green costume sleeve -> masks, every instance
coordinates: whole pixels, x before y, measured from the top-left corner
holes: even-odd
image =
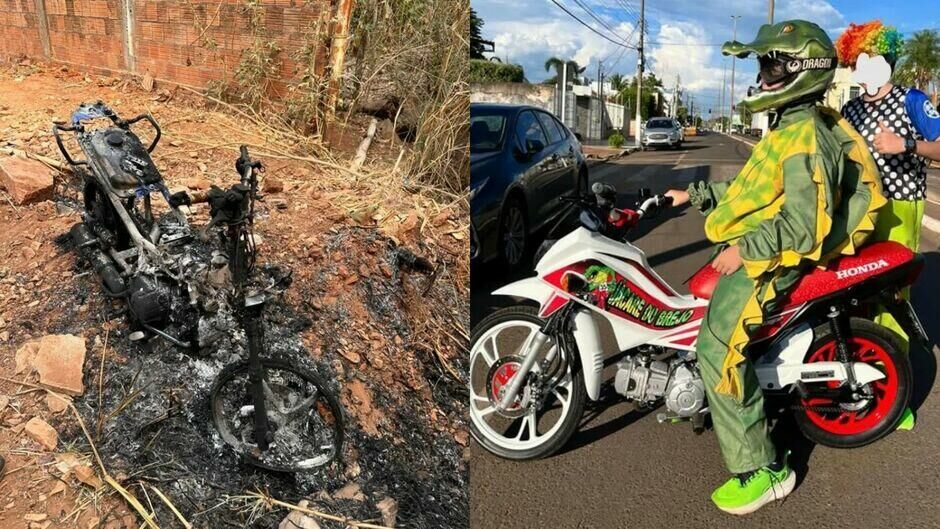
[[[710,183],[703,181],[699,181],[691,183],[687,189],[691,204],[705,215],[709,214],[724,195],[731,182],[714,182]]]
[[[743,235],[738,241],[741,256],[747,266],[748,261],[759,261],[773,263],[767,267],[756,267],[768,271],[773,270],[780,262],[779,256],[788,250],[800,255],[810,254],[819,243],[817,239],[818,205],[820,187],[814,179],[814,175],[818,170],[823,179],[822,186],[825,197],[825,214],[831,217],[833,200],[832,169],[820,161],[820,156],[800,153],[791,156],[782,162],[784,202],[779,212],[772,217],[761,221],[755,229]]]

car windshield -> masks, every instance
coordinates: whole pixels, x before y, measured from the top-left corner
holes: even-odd
[[[673,128],[673,122],[668,119],[650,119],[647,124],[647,128]]]
[[[470,116],[470,134],[471,152],[486,152],[499,150],[501,145],[504,134],[505,122],[505,116],[498,114],[479,113]]]

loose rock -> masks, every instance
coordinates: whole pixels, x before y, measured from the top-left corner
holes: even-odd
[[[32,363],[39,375],[39,384],[48,388],[74,396],[81,395],[84,391],[82,376],[86,350],[84,338],[72,335],[46,335],[39,341],[39,348],[35,358]]]
[[[55,429],[47,423],[38,417],[34,417],[25,424],[24,430],[27,435],[47,450],[52,451],[57,447],[57,433]]]
[[[300,511],[292,511],[278,524],[278,529],[320,529],[320,526],[315,519]],[[298,503],[298,506],[305,509],[308,508],[308,500],[303,500]]]
[[[14,156],[0,159],[0,180],[16,205],[30,204],[52,199],[53,183],[52,170],[38,161]]]

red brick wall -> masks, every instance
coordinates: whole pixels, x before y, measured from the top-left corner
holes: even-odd
[[[0,57],[15,57],[23,55],[32,56],[43,56],[43,51],[34,0],[0,0]]]
[[[134,64],[133,71],[140,74],[149,73],[155,78],[200,87],[215,79],[229,79],[240,61],[243,50],[252,44],[246,0],[134,0],[132,29]],[[131,65],[125,56],[122,0],[44,0],[53,60],[117,71],[131,70]],[[294,76],[298,67],[293,56],[305,42],[304,35],[321,21],[321,44],[317,56],[317,73],[322,74],[327,63],[329,22],[334,0],[261,0],[262,22],[267,31],[261,38],[273,40],[280,48],[281,82],[275,83],[275,89],[284,89],[284,81]],[[43,52],[35,0],[0,0],[0,59],[22,55],[42,57]]]
[[[126,68],[122,41],[121,4],[120,0],[44,0],[52,54],[55,59],[75,64],[94,66],[110,70],[122,70]]]
[[[184,84],[203,86],[211,80],[229,78],[240,61],[242,50],[251,45],[253,39],[249,27],[249,17],[243,0],[193,0],[186,2],[171,0],[143,0],[136,3],[135,49],[137,60],[137,70],[142,73],[148,71],[155,77],[175,80]],[[291,56],[303,43],[303,31],[315,24],[323,9],[329,13],[330,1],[313,2],[298,0],[271,0],[263,3],[263,24],[268,32],[261,38],[274,40],[281,50],[282,74],[285,78],[291,76],[296,66]],[[326,55],[322,54],[324,65]]]

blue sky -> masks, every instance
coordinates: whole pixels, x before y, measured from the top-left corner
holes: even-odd
[[[719,45],[732,37],[732,15],[740,15],[737,25],[738,41],[750,41],[767,18],[767,0],[646,0],[648,38],[645,54],[648,68],[672,85],[678,73],[683,87],[694,96],[696,108],[716,110],[724,67],[730,85],[731,59],[722,57]],[[553,74],[544,70],[544,61],[551,56],[575,59],[592,77],[596,76],[598,61],[603,59],[605,74],[618,73],[633,76],[637,60],[636,52],[609,42],[578,23],[549,0],[470,0],[471,5],[484,21],[483,37],[495,41],[498,57],[523,65],[528,80],[537,82]],[[799,17],[815,22],[828,31],[833,39],[851,22],[861,22],[877,18],[907,34],[920,29],[933,28],[940,30],[940,2],[935,0],[917,1],[776,0],[775,22]],[[571,12],[603,33],[635,45],[639,0],[557,0]],[[756,60],[736,60],[735,95],[740,99],[756,78]],[[588,6],[607,27],[599,23],[581,8],[578,3]]]

